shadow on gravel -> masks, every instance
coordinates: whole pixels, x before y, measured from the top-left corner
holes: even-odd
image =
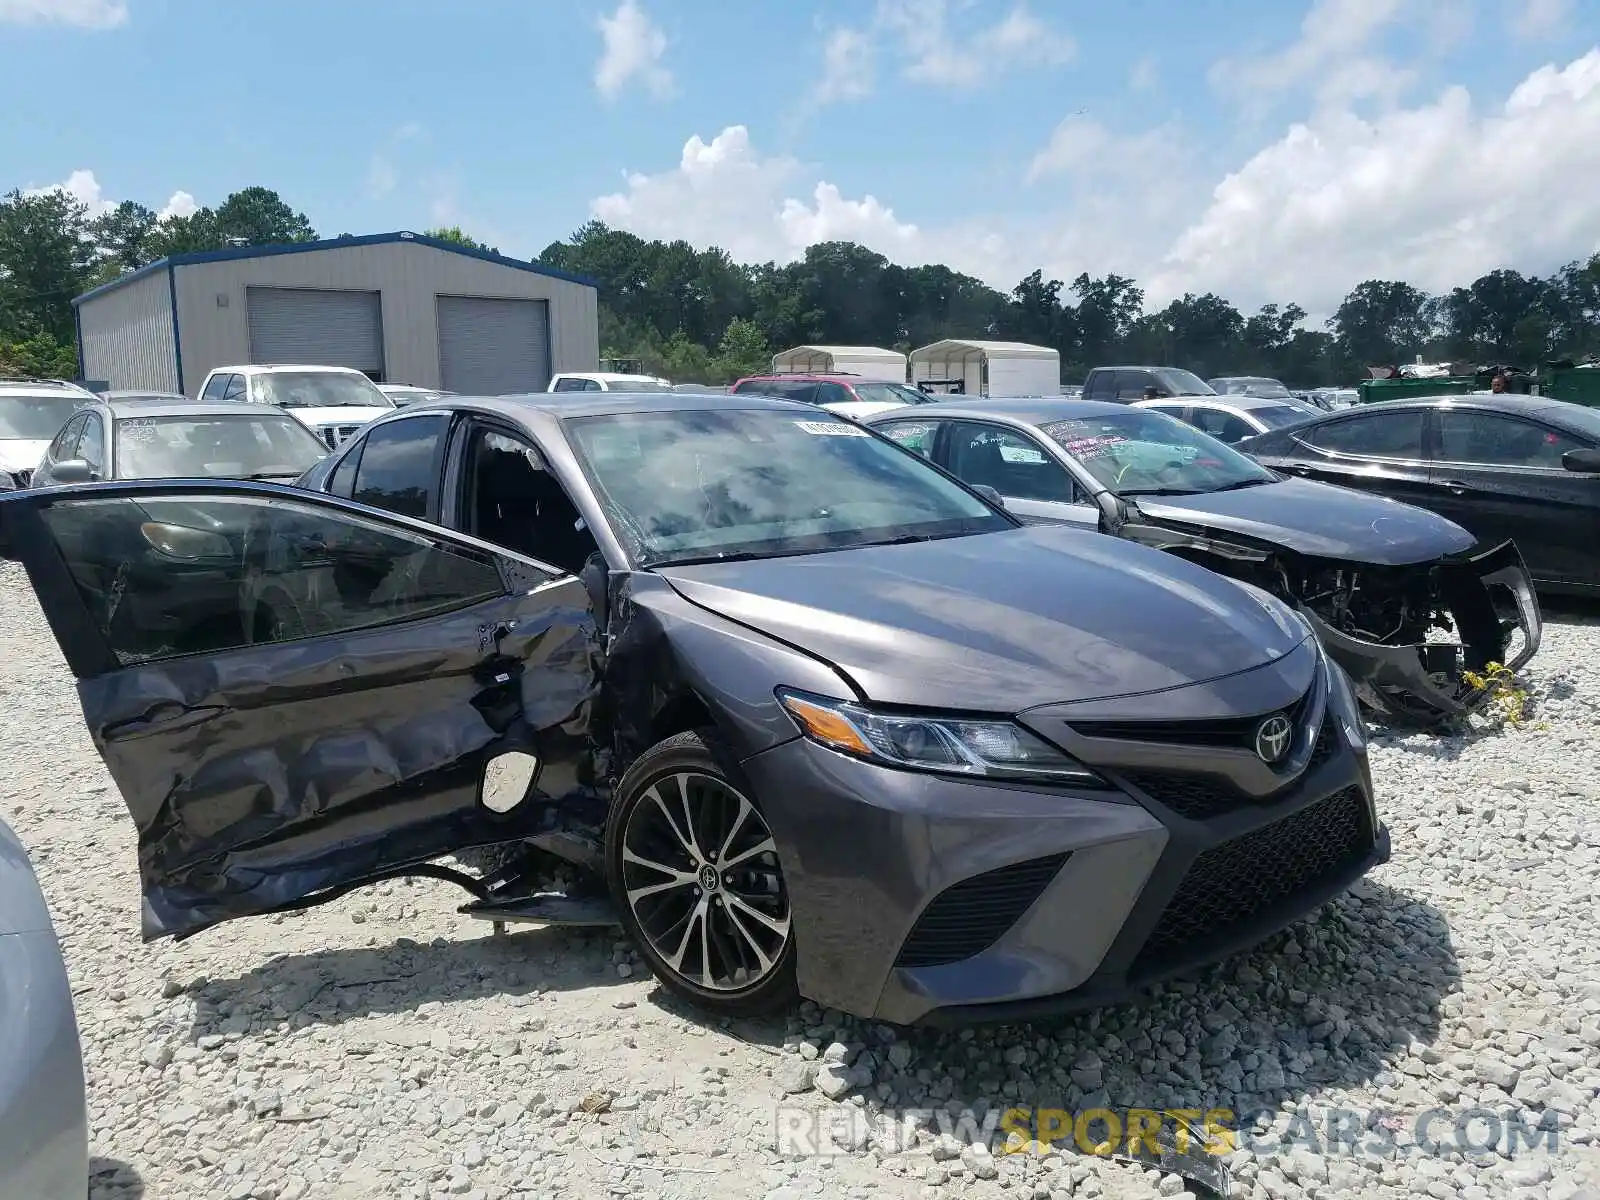
[[[415,942],[402,936],[389,946],[336,948],[275,958],[236,976],[208,979],[191,990],[196,1009],[190,1035],[236,1031],[287,1019],[296,1024],[337,1025],[351,1019],[386,1013],[409,1013],[428,1000],[444,1002],[608,986],[620,983],[610,951],[620,931],[584,931],[546,927],[517,930],[514,926],[505,935]]]
[[[139,1200],[146,1195],[145,1185],[140,1175],[132,1166],[119,1160],[93,1156],[89,1163],[88,1200]]]
[[[1374,1083],[1403,1087],[1407,1079],[1386,1065],[1411,1043],[1432,1044],[1441,1029],[1440,1001],[1459,986],[1459,970],[1448,927],[1440,911],[1408,894],[1367,879],[1314,915],[1255,949],[1194,977],[1160,986],[1145,1003],[1134,1002],[1053,1022],[949,1031],[898,1030],[915,1051],[906,1070],[881,1072],[872,1099],[891,1106],[966,1109],[1154,1110],[1225,1109],[1237,1115],[1278,1108],[1281,1102]],[[871,1046],[875,1039],[857,1029],[855,1035]],[[850,1036],[835,1028],[823,1036]]]

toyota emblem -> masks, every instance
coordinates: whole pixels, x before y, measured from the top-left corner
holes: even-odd
[[[1254,737],[1254,751],[1262,761],[1270,765],[1278,763],[1288,754],[1293,738],[1293,728],[1288,718],[1281,714],[1275,714],[1262,720],[1256,729]]]

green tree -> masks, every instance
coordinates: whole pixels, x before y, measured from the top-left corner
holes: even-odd
[[[1368,366],[1398,365],[1434,348],[1439,330],[1438,301],[1412,286],[1400,281],[1369,280],[1360,284],[1345,298],[1329,322],[1344,354],[1353,362]]]
[[[75,336],[71,300],[84,289],[94,267],[95,249],[89,235],[86,205],[59,189],[29,196],[15,190],[0,199],[0,339],[16,342],[44,333],[63,345],[72,342]]]
[[[437,240],[459,244],[468,248],[495,254],[499,253],[498,249],[480,241],[465,233],[459,225],[444,227],[438,227],[424,230],[422,235]]]
[[[771,366],[771,348],[761,328],[753,322],[742,318],[736,318],[730,322],[719,343],[717,351],[710,364],[713,383],[730,383],[743,376],[768,371]]]
[[[128,199],[90,223],[89,232],[105,261],[104,265],[119,273],[135,270],[150,261],[146,242],[158,219],[156,212],[144,205]]]

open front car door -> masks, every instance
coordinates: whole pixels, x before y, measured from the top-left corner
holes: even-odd
[[[76,681],[85,722],[138,827],[144,938],[190,934],[222,920],[286,908],[476,845],[515,839],[541,826],[553,808],[585,791],[599,646],[589,593],[578,579],[440,528],[314,493],[259,483],[156,481],[49,489],[0,497],[0,553],[23,564]]]

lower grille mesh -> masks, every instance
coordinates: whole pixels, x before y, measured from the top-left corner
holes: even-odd
[[[1070,855],[1065,853],[1013,864],[956,883],[935,897],[918,919],[897,957],[896,966],[908,968],[935,966],[962,961],[983,952],[1009,930],[1043,892]]]
[[[1226,937],[1228,931],[1283,905],[1302,891],[1354,865],[1370,851],[1375,836],[1361,789],[1351,786],[1283,819],[1202,852],[1194,861],[1134,963],[1130,973],[1135,977],[1159,970],[1166,961],[1181,957],[1199,939],[1215,941]]]

